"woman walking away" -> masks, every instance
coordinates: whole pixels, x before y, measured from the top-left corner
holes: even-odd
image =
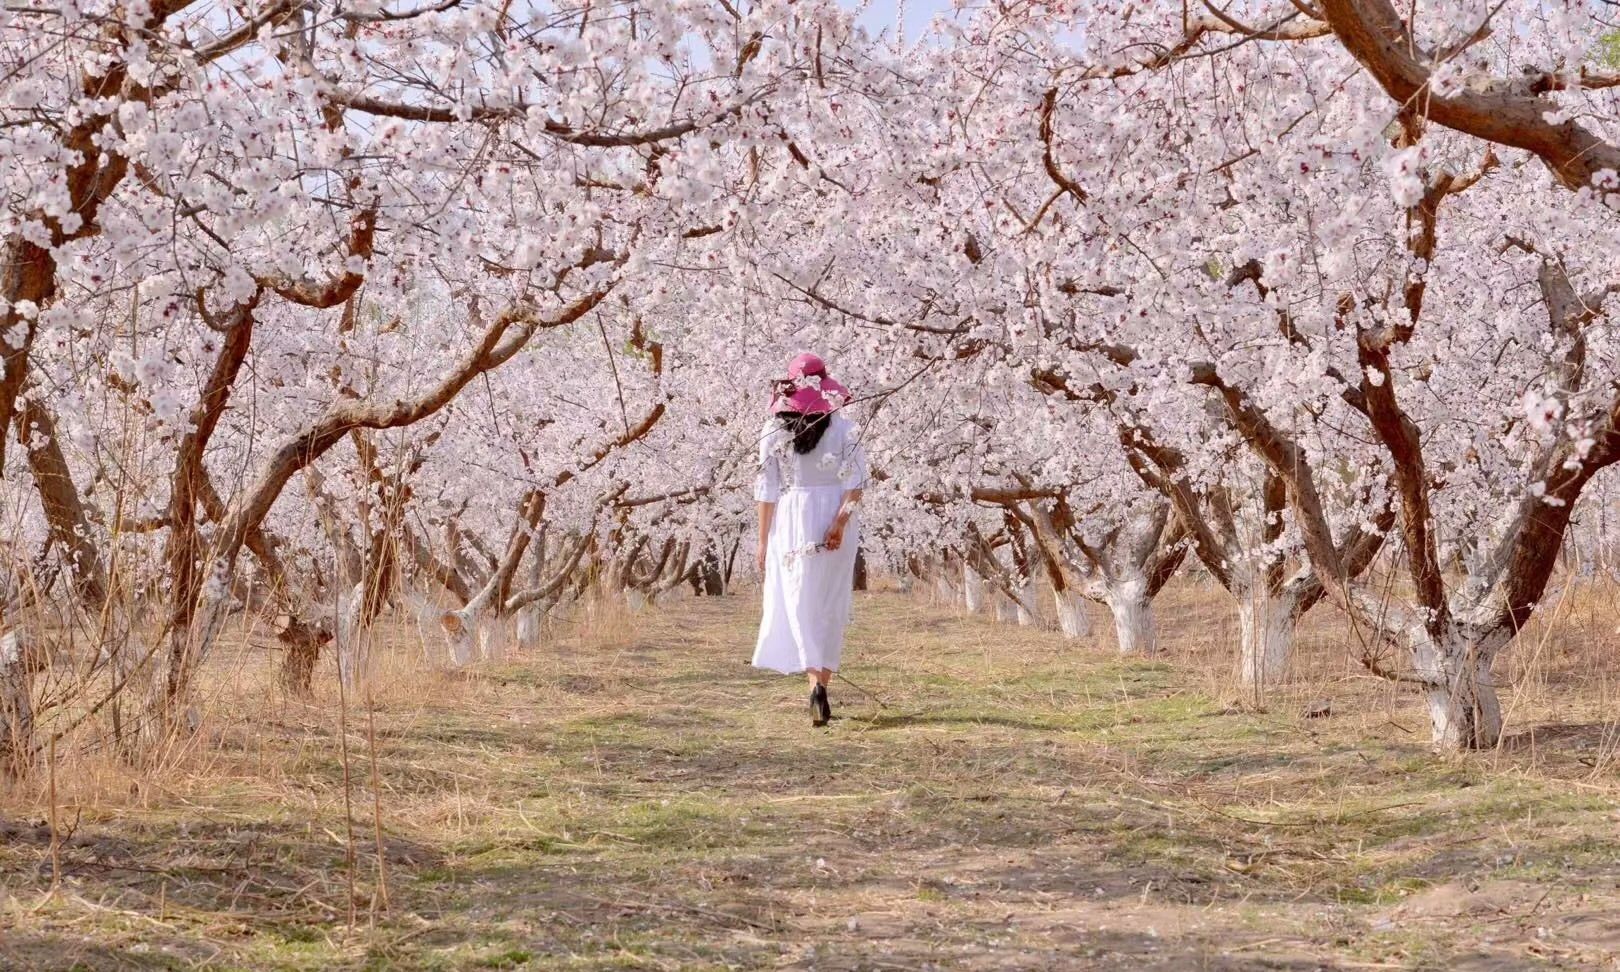
[[[854,424],[837,410],[849,401],[850,391],[829,377],[822,359],[803,353],[789,363],[788,378],[777,383],[760,445],[760,470],[756,486],[759,514],[758,566],[764,575],[764,608],[753,665],[784,673],[808,672],[811,688],[812,725],[823,726],[832,718],[827,686],[839,663],[852,604],[853,573],[858,543],[858,522],[853,518],[867,478],[866,460]]]

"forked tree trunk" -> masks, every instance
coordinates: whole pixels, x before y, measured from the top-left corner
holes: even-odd
[[[1032,506],[1031,526],[1038,552],[1065,591],[1084,592],[1087,597],[1107,604],[1114,621],[1118,650],[1126,654],[1148,654],[1157,649],[1153,600],[1184,560],[1183,527],[1170,517],[1170,505],[1156,503],[1136,510],[1100,540],[1088,542],[1068,525],[1060,527],[1051,512],[1038,505]],[[1071,540],[1092,566],[1082,571],[1067,552]]]
[[[969,555],[964,558],[963,572],[964,600],[970,610],[982,609],[987,592],[995,601],[997,620],[1028,627],[1041,622],[1034,583],[1029,573],[1030,559],[1021,546],[1022,541],[1006,543],[1012,564],[1004,562],[1000,553],[974,527],[968,530]]]

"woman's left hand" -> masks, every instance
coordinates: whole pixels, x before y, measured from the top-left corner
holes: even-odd
[[[841,547],[847,520],[841,516],[835,519],[825,538],[824,544],[827,550],[836,551]]]

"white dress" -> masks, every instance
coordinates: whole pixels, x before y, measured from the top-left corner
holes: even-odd
[[[808,668],[837,670],[852,607],[853,571],[859,539],[858,519],[851,516],[838,551],[813,549],[824,541],[847,490],[865,488],[867,476],[866,459],[853,422],[835,413],[815,450],[801,456],[792,449],[792,436],[772,418],[761,433],[760,468],[754,495],[757,501],[777,503],[767,547],[763,615],[752,665],[784,673],[801,672]]]

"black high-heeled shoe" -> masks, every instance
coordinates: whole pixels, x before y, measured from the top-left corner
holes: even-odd
[[[825,686],[816,685],[810,694],[810,705],[812,717],[812,727],[824,727],[831,718],[831,712],[827,697]]]

